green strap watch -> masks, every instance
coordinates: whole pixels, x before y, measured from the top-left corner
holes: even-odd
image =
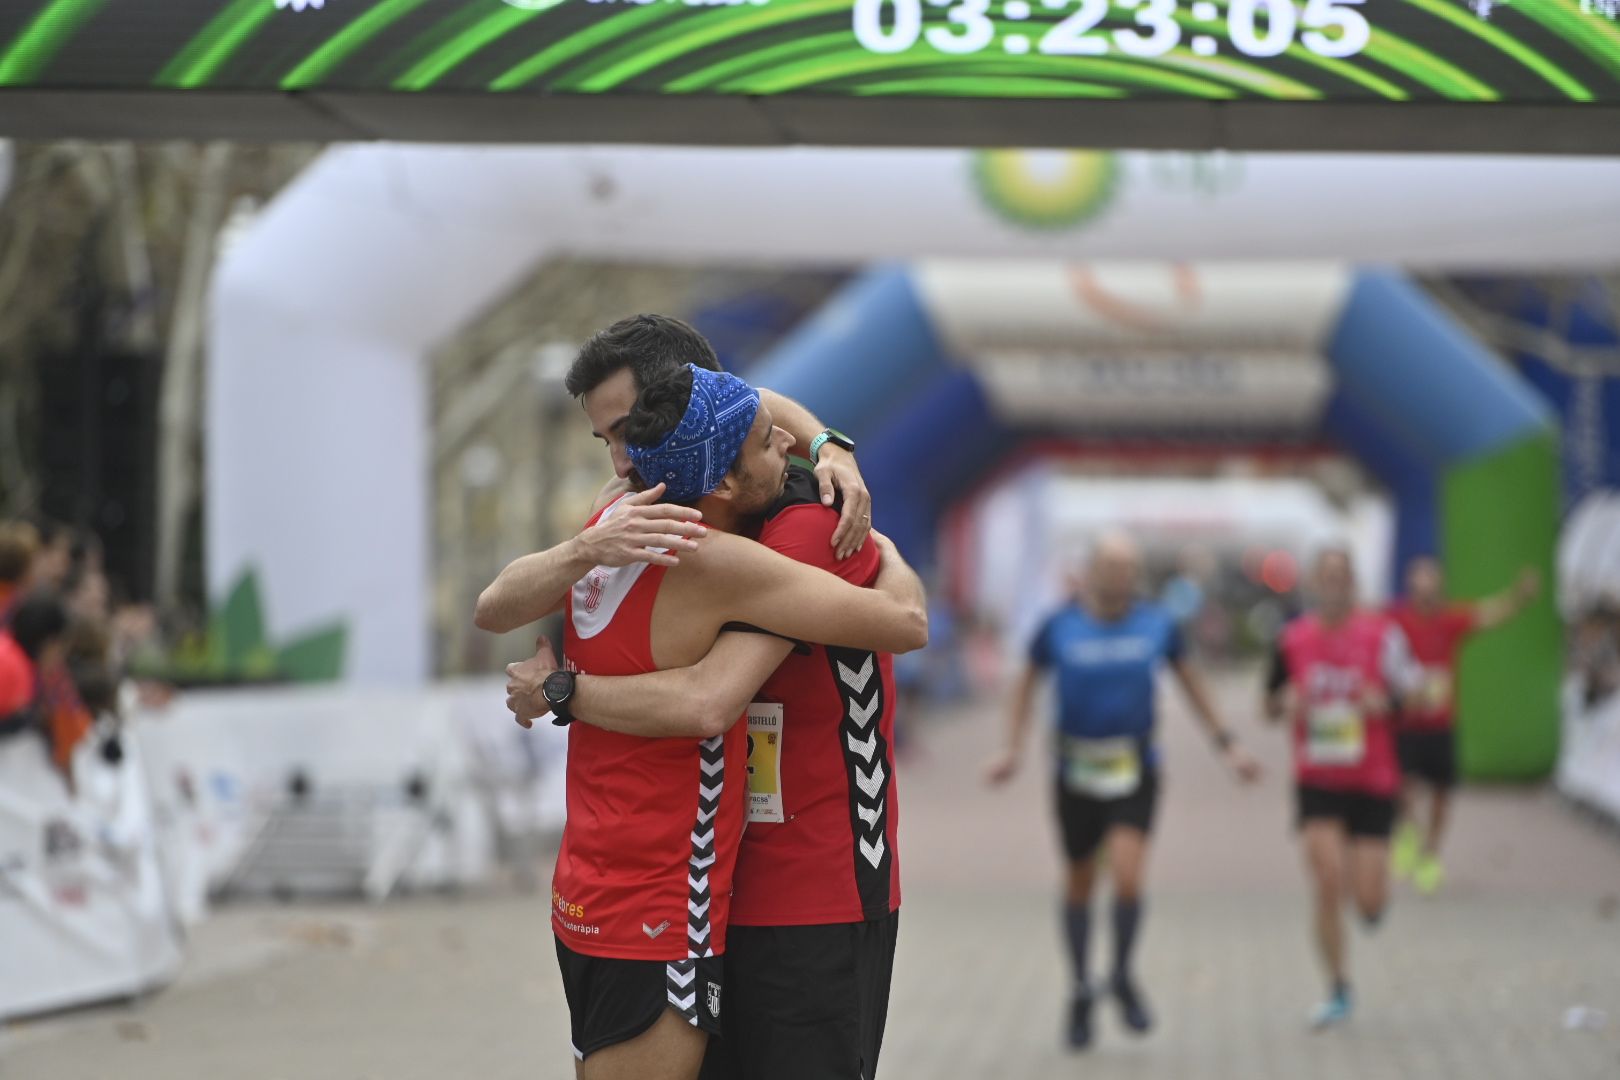
[[[808,455],[812,462],[819,463],[819,454],[824,445],[830,443],[851,453],[855,452],[855,442],[845,434],[835,429],[827,428],[813,438],[810,444]]]

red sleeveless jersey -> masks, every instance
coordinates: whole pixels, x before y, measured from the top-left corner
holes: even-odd
[[[574,952],[608,958],[667,961],[721,954],[745,805],[746,729],[740,722],[726,735],[703,741],[685,738],[645,739],[575,723],[570,727],[566,777],[567,817],[553,879],[552,927],[561,941]],[[667,568],[641,563],[619,568],[596,567],[574,586],[566,602],[565,655],[569,668],[592,675],[630,675],[655,671],[651,647],[651,612]],[[617,501],[592,519],[592,524],[614,513]]]
[[[1400,631],[1385,615],[1359,611],[1340,627],[1328,628],[1314,615],[1305,615],[1286,626],[1279,643],[1296,699],[1293,733],[1297,782],[1305,786],[1389,797],[1398,791],[1400,777],[1389,712],[1370,713],[1359,705],[1363,693],[1375,690],[1392,693],[1385,676],[1385,658],[1389,635]]]
[[[750,712],[750,818],[739,855],[731,919],[737,925],[772,926],[844,923],[884,917],[900,906],[897,842],[899,807],[893,754],[895,690],[891,655],[814,645],[790,655],[755,696]],[[821,505],[813,476],[795,467],[783,497],[763,527],[759,542],[793,559],[825,569],[857,585],[871,586],[881,562],[875,543],[848,559],[838,562],[829,541],[838,521],[838,512]]]
[[[1473,610],[1466,606],[1450,606],[1432,614],[1422,613],[1410,605],[1400,604],[1391,608],[1389,614],[1405,633],[1415,659],[1422,668],[1422,681],[1418,691],[1403,704],[1398,721],[1405,727],[1428,729],[1445,729],[1453,726],[1455,711],[1455,677],[1458,651],[1464,639],[1476,629],[1477,620]]]

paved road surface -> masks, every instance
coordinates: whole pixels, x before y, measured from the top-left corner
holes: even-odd
[[[1167,773],[1140,972],[1162,1023],[1149,1039],[1129,1041],[1107,1013],[1094,1051],[1078,1058],[1059,1049],[1065,975],[1057,928],[1055,836],[1046,811],[1045,772],[1033,765],[1008,791],[986,792],[977,771],[998,719],[993,709],[965,708],[922,718],[902,773],[905,895],[898,971],[882,1074],[888,1080],[989,1080],[1050,1077],[1274,1080],[1616,1080],[1620,1067],[1620,835],[1589,824],[1545,792],[1471,790],[1460,805],[1447,890],[1431,901],[1400,892],[1387,925],[1373,937],[1357,932],[1351,946],[1361,1009],[1351,1028],[1312,1036],[1302,1019],[1321,988],[1308,943],[1303,885],[1289,831],[1283,736],[1252,719],[1253,680],[1225,677],[1217,686],[1250,746],[1260,750],[1272,771],[1260,787],[1240,792],[1226,779],[1172,694],[1166,723]],[[179,984],[135,1007],[108,1007],[14,1026],[0,1038],[0,1076],[8,1080],[447,1080],[560,1080],[573,1075],[543,898],[499,890],[470,899],[418,898],[376,908],[360,905],[225,908],[195,936],[190,967]],[[1602,1029],[1564,1030],[1565,1010],[1583,1004],[1605,1012]]]

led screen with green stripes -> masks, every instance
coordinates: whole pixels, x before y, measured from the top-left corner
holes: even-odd
[[[1154,98],[1515,102],[1620,102],[1620,0],[10,0],[0,5],[0,86],[57,89],[178,89],[709,95],[809,95],[1010,98]]]

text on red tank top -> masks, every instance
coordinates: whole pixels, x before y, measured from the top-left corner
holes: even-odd
[[[1329,628],[1314,616],[1305,616],[1286,628],[1284,640],[1285,657],[1297,697],[1293,726],[1295,774],[1301,784],[1380,795],[1392,794],[1398,786],[1399,775],[1388,711],[1373,711],[1365,705],[1368,693],[1386,691],[1382,669],[1383,641],[1389,623],[1382,616],[1358,613],[1343,625]]]

